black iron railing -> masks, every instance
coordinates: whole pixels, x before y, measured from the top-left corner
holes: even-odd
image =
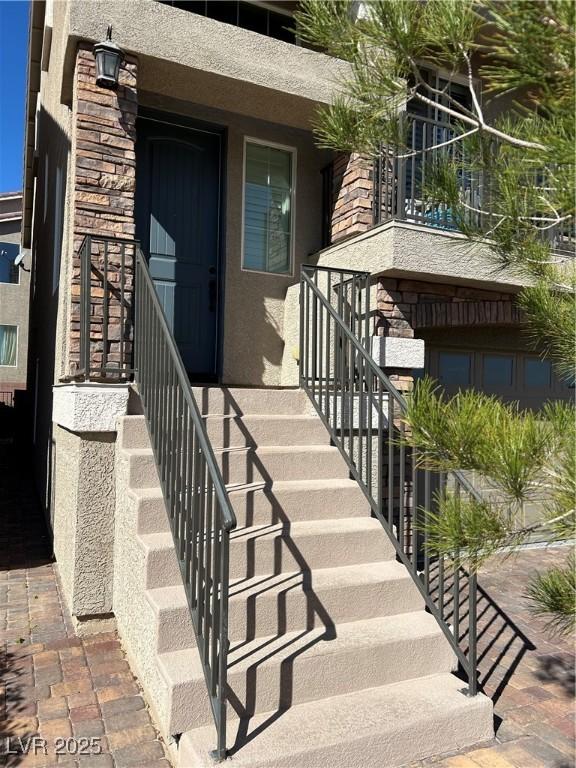
[[[226,750],[226,699],[227,677],[229,537],[236,520],[181,358],[165,317],[144,257],[136,241],[87,235],[80,246],[79,302],[76,306],[72,329],[79,339],[77,377],[112,382],[134,379],[140,394],[195,633],[217,732],[216,757],[223,760]]]
[[[143,405],[171,528],[204,672],[217,732],[216,758],[223,759],[226,751],[226,699],[227,677],[229,540],[230,532],[236,525],[236,519],[181,358],[163,312],[143,254],[138,247],[136,253],[135,378]]]
[[[122,381],[132,378],[134,265],[137,241],[117,238],[106,238],[89,234],[85,236],[79,250],[80,266],[79,304],[73,305],[72,335],[79,338],[78,359],[74,376],[105,381]]]
[[[384,148],[374,160],[373,171],[373,225],[377,225],[392,220],[421,224],[444,230],[458,230],[463,222],[458,218],[464,215],[465,223],[489,230],[498,220],[489,214],[492,209],[491,194],[491,185],[481,170],[472,170],[472,164],[467,164],[464,145],[456,139],[462,132],[455,123],[405,113],[405,146]],[[439,162],[456,159],[461,170],[457,173],[458,197],[461,203],[458,214],[446,203],[430,198],[431,181]],[[540,234],[560,256],[574,257],[576,244],[574,225],[573,221],[543,228]]]
[[[407,403],[371,357],[369,274],[304,266],[301,273],[300,310],[300,381],[366,497],[371,508],[392,541],[399,559],[408,569],[426,604],[451,644],[467,678],[471,696],[477,693],[476,650],[477,586],[475,573],[463,569],[456,552],[452,558],[431,556],[427,543],[426,520],[436,510],[439,496],[447,492],[481,498],[460,473],[436,473],[419,467],[416,451],[407,446],[404,416]]]
[[[454,141],[458,134],[454,124],[408,114],[406,118],[406,146],[402,148],[386,148],[374,161],[374,187],[373,210],[374,225],[394,219],[422,224],[443,229],[457,229],[458,225],[453,211],[444,203],[428,198],[428,187],[435,167],[440,159],[453,159],[457,156],[465,168],[462,145]],[[482,205],[488,206],[487,195],[480,172],[464,170],[459,174],[458,183],[459,198],[468,206],[468,218],[475,222],[481,219]]]

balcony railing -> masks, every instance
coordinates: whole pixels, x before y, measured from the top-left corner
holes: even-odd
[[[457,131],[453,124],[414,115],[407,115],[406,148],[401,149],[393,148],[384,149],[374,161],[373,174],[373,226],[394,220],[419,224],[443,230],[458,231],[462,214],[460,205],[458,214],[445,203],[430,197],[431,177],[441,161],[457,159],[462,169],[458,174],[458,195],[465,208],[465,223],[487,229],[498,221],[489,213],[492,209],[490,184],[484,182],[483,172],[467,169],[462,142],[456,141]],[[541,230],[543,236],[557,253],[574,256],[576,241],[573,222]]]
[[[76,366],[73,377],[110,382],[126,380],[132,378],[134,265],[137,241],[86,235],[79,249],[80,268],[78,292],[80,302],[73,305],[72,333],[72,363]]]

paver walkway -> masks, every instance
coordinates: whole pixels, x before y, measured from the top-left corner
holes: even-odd
[[[522,596],[530,573],[558,563],[568,555],[569,547],[526,549],[508,558],[498,558],[490,563],[479,576],[480,593],[479,598],[478,644],[479,678],[485,693],[494,700],[496,739],[492,744],[448,757],[420,762],[415,765],[440,768],[556,768],[572,768],[575,764],[575,717],[574,698],[575,674],[574,637],[551,637],[544,619],[535,616],[530,612],[528,603]]]
[[[0,445],[0,766],[15,768],[59,766],[89,768],[135,767],[140,768],[170,768],[164,748],[152,723],[137,683],[130,670],[115,632],[81,638],[76,637],[61,601],[46,528],[32,492],[28,470],[20,474],[17,463],[9,460],[7,447]]]
[[[10,463],[0,444],[0,767],[52,766],[169,768],[165,752],[151,721],[136,681],[131,673],[115,632],[82,639],[76,637],[62,605],[45,528],[32,494],[29,474],[17,470],[27,462]],[[574,761],[574,638],[551,639],[544,621],[531,615],[526,602],[521,597],[528,574],[536,568],[543,568],[567,554],[566,548],[527,550],[494,566],[481,575],[479,638],[480,680],[486,693],[494,698],[497,718],[497,739],[491,744],[459,754],[418,763],[419,768],[572,768]],[[12,749],[29,746],[29,754],[2,755],[8,743],[1,738],[9,737]],[[69,751],[79,747],[93,754],[73,755]],[[64,755],[53,754],[57,738]],[[36,735],[43,741],[25,741]],[[48,755],[42,754],[45,741]]]

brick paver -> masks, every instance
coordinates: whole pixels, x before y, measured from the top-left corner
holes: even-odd
[[[0,765],[9,768],[46,768],[53,766],[91,768],[170,768],[165,749],[152,723],[138,684],[131,672],[116,634],[111,632],[80,638],[76,636],[61,600],[46,527],[31,490],[30,476],[19,473],[17,462],[10,462],[8,447],[0,445]]]
[[[574,697],[575,675],[574,636],[560,637],[551,635],[545,620],[532,614],[523,595],[529,574],[563,560],[568,554],[568,547],[525,549],[509,558],[497,558],[487,565],[479,576],[480,593],[478,631],[479,678],[484,691],[494,701],[496,739],[490,744],[447,757],[419,762],[418,768],[433,766],[438,768],[572,768],[575,764],[575,718]]]

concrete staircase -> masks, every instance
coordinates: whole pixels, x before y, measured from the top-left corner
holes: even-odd
[[[301,391],[204,388],[195,390],[239,522],[230,544],[229,744],[232,765],[287,768],[398,766],[492,738],[492,703],[483,696],[466,697],[465,684],[451,673],[455,666],[454,654],[432,616],[424,611],[423,602],[406,569],[394,559],[394,549],[378,522],[370,517],[368,504],[317,416],[312,415],[306,396]],[[210,765],[215,733],[203,676],[143,416],[123,417],[118,440],[115,607],[119,630],[163,734],[178,735],[176,764],[182,768]]]

